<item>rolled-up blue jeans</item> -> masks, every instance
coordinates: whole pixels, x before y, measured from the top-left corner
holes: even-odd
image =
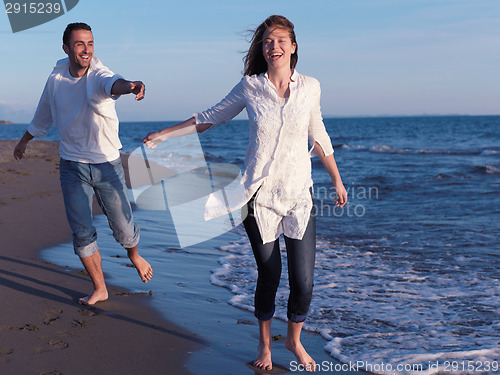
[[[116,241],[126,248],[131,248],[139,244],[139,228],[135,225],[125,183],[125,177],[120,157],[114,161],[96,164],[84,163],[67,160],[60,158],[60,178],[67,218],[73,233],[73,244],[75,253],[81,258],[89,257],[98,251],[96,229],[92,223],[92,203],[94,194],[107,219]]]
[[[306,230],[301,240],[291,238],[284,236],[286,245],[290,292],[288,302],[287,317],[291,322],[300,323],[305,321],[312,298],[316,243],[316,223],[313,206]],[[280,280],[282,266],[279,239],[263,244],[259,229],[255,219],[253,203],[256,195],[247,203],[248,213],[243,223],[252,247],[258,270],[258,275],[254,301],[255,309],[254,314],[257,319],[263,321],[269,320],[274,316],[276,295]]]

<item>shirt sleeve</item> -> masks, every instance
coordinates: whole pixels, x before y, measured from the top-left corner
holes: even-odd
[[[99,70],[96,74],[95,78],[98,86],[95,93],[98,97],[98,99],[104,99],[111,98],[115,100],[121,96],[119,95],[112,95],[111,90],[114,83],[119,79],[125,79],[121,75],[115,74],[107,68],[104,68]]]
[[[244,94],[243,78],[231,91],[228,95],[217,104],[211,108],[203,112],[193,114],[196,124],[205,123],[213,124],[213,126],[226,123],[239,114],[246,106],[246,100]]]
[[[51,109],[49,91],[48,93],[49,80],[47,80],[36,110],[34,116],[27,129],[30,134],[35,137],[43,137],[47,134],[51,127],[54,122]]]
[[[319,81],[314,80],[312,99],[313,103],[311,111],[310,120],[308,131],[308,135],[309,141],[312,146],[310,152],[311,157],[317,156],[317,155],[314,149],[314,146],[316,142],[320,145],[323,151],[324,157],[333,154],[334,152],[330,137],[326,131],[321,113],[320,104],[321,91]]]

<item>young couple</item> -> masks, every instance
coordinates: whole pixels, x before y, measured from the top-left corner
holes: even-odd
[[[271,323],[275,307],[275,297],[281,274],[281,258],[278,238],[283,233],[287,251],[290,292],[288,303],[288,328],[286,346],[306,369],[314,369],[314,361],[300,343],[300,334],[311,302],[315,256],[315,218],[312,214],[313,206],[310,156],[318,155],[330,176],[337,194],[335,203],[343,207],[347,202],[347,195],[334,158],[332,145],[323,123],[320,110],[320,85],[316,79],[299,74],[295,68],[298,60],[298,47],[293,24],[283,16],[272,15],[255,29],[245,60],[245,76],[221,102],[181,123],[147,135],[142,141],[149,147],[155,147],[159,142],[182,133],[204,132],[213,126],[228,122],[246,108],[249,119],[249,141],[243,178],[246,198],[239,206],[247,205],[248,213],[244,223],[257,263],[258,277],[255,295],[255,315],[259,321],[260,340],[254,366],[267,371],[272,370],[271,351]],[[108,298],[102,270],[100,254],[96,242],[96,229],[92,226],[91,201],[94,192],[108,220],[116,240],[125,247],[142,280],[147,283],[153,276],[152,268],[137,252],[140,232],[134,222],[127,196],[119,154],[118,121],[113,103],[120,95],[134,93],[138,101],[144,97],[145,85],[139,81],[128,81],[110,71],[93,54],[93,38],[89,25],[79,23],[68,25],[63,38],[63,48],[68,58],[58,62],[47,82],[33,120],[13,152],[17,159],[22,158],[30,139],[44,136],[52,124],[56,125],[61,141],[60,150],[61,160],[60,171],[61,183],[68,220],[73,232],[74,249],[89,273],[94,285],[93,293],[79,301],[90,305]],[[207,217],[215,217],[214,213],[207,212]]]

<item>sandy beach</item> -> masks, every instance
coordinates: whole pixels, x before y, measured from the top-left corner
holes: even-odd
[[[203,348],[202,340],[195,335],[168,322],[156,311],[148,305],[148,295],[130,295],[118,287],[108,284],[111,299],[94,307],[84,307],[76,303],[78,298],[87,294],[91,289],[90,279],[81,271],[75,271],[41,260],[39,251],[57,244],[71,241],[71,232],[66,220],[59,183],[58,162],[58,142],[31,141],[23,161],[15,161],[11,153],[17,141],[1,140],[0,145],[0,230],[4,244],[0,257],[0,296],[2,300],[0,328],[0,374],[135,374],[139,373],[158,374],[190,374],[185,365],[185,360],[189,352]],[[144,287],[137,276],[137,284]]]

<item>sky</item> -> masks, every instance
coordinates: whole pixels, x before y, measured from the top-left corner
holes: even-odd
[[[271,14],[283,14],[295,24],[299,52],[298,72],[319,79],[322,89],[321,105],[324,117],[435,115],[500,115],[500,0],[262,0],[240,1],[214,0],[151,1],[113,0],[80,0],[74,9],[56,19],[26,31],[12,33],[6,12],[0,12],[0,71],[3,88],[0,94],[0,119],[24,124],[31,120],[46,80],[57,60],[66,56],[61,47],[62,32],[69,22],[85,22],[92,26],[95,43],[95,55],[113,71],[130,80],[142,80],[146,85],[146,99],[136,103],[131,95],[121,98],[116,102],[120,121],[180,121],[215,104],[227,94],[242,77],[244,52],[248,49],[249,30],[254,28]],[[237,118],[247,118],[244,113]]]

